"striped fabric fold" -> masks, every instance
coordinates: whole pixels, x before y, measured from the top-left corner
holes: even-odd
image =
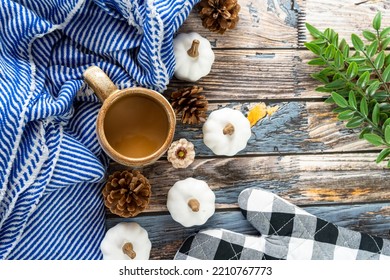
[[[0,259],[101,259],[100,242],[104,235],[104,208],[100,194],[108,160],[101,150],[95,134],[96,117],[100,106],[99,101],[83,81],[82,74],[91,64],[101,67],[119,88],[139,85],[163,92],[173,74],[175,64],[172,46],[173,36],[188,15],[196,0],[15,0],[3,0],[0,4],[0,140]]]

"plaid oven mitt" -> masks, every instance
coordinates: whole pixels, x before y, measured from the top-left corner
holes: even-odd
[[[327,260],[352,260],[356,259],[365,260],[390,259],[390,241],[377,237],[340,227],[319,218],[307,212],[272,193],[258,189],[245,189],[239,196],[238,202],[246,219],[260,232],[261,236],[249,236],[222,229],[213,229],[203,230],[187,239],[176,254],[174,259],[192,259],[215,260],[219,259],[240,260],[256,260],[260,259],[267,260],[271,259],[304,260],[316,259]]]

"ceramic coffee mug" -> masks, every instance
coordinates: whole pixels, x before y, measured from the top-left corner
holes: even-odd
[[[103,104],[98,114],[97,121],[97,135],[100,143],[103,149],[114,161],[127,166],[136,167],[140,167],[154,163],[158,159],[164,154],[169,147],[173,139],[176,121],[174,110],[164,96],[157,92],[152,90],[138,87],[119,90],[102,70],[96,66],[92,66],[84,72],[84,77],[87,84],[92,88]]]

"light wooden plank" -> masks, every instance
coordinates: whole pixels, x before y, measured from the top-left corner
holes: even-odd
[[[362,30],[372,30],[372,20],[378,11],[382,11],[382,27],[390,27],[390,0],[370,0],[366,1],[362,0],[345,0],[341,1],[337,0],[298,0],[298,4],[302,7],[299,17],[299,46],[303,46],[304,41],[310,41],[311,37],[304,26],[304,22],[307,22],[313,25],[322,31],[329,27],[339,33],[340,38],[344,38],[350,43],[350,37],[352,33],[361,35]]]
[[[295,3],[290,1],[268,0],[266,1],[240,0],[239,3],[241,7],[239,23],[235,29],[226,31],[223,35],[211,32],[203,27],[197,9],[193,9],[190,15],[178,32],[196,32],[209,39],[212,45],[217,48],[288,48],[297,46],[298,36],[298,12],[301,8]]]
[[[106,221],[107,228],[110,228],[120,222],[137,222],[148,231],[149,237],[152,243],[151,259],[172,259],[179,248],[186,238],[202,229],[213,228],[222,228],[245,234],[258,236],[259,234],[243,216],[240,211],[224,211],[222,212],[216,212],[208,221],[205,225],[185,228],[171,219],[170,215],[150,216],[146,216],[127,219],[113,218]],[[340,226],[386,238],[390,238],[389,231],[390,213],[388,204],[382,203],[377,204],[359,205],[348,205],[328,207],[327,206],[305,207],[305,210],[321,218]]]
[[[390,184],[387,178],[390,174],[390,170],[383,164],[378,165],[374,162],[376,154],[369,153],[367,154],[346,154],[278,156],[244,157],[200,159],[196,159],[194,163],[185,169],[174,169],[168,161],[161,160],[150,166],[144,167],[141,171],[150,181],[152,188],[152,196],[149,209],[139,215],[142,215],[167,211],[166,206],[167,193],[172,185],[179,180],[192,177],[206,181],[216,194],[217,209],[237,209],[237,199],[241,191],[247,188],[256,187],[265,189],[274,192],[296,204],[303,205],[345,203],[357,203],[390,200]],[[127,169],[127,167],[116,165],[111,165],[110,172]]]
[[[252,135],[246,148],[238,153],[238,155],[261,155],[293,153],[333,152],[350,151],[357,151],[378,150],[378,147],[371,146],[367,141],[358,139],[359,131],[345,128],[345,123],[337,120],[337,115],[331,111],[333,107],[322,102],[293,102],[267,103],[268,105],[279,106],[278,110],[271,118],[267,117],[259,121],[256,125],[252,127]],[[201,125],[183,125],[179,119],[175,135],[175,140],[185,138],[194,143],[197,156],[214,156],[213,152],[204,145]],[[210,104],[208,114],[218,108],[227,107],[239,110],[246,116],[250,107],[251,108],[257,103],[253,102],[235,102],[231,103]]]
[[[307,65],[307,62],[314,57],[309,51],[292,49],[284,50],[269,50],[251,49],[249,50],[215,50],[215,54],[216,58],[210,73],[195,83],[191,83],[178,80],[175,78],[171,79],[166,95],[178,88],[190,86],[196,84],[203,87],[206,94],[209,100],[242,100],[265,99],[314,99],[323,98],[327,94],[316,92],[314,89],[320,84],[310,77],[310,74],[315,72],[318,68]]]

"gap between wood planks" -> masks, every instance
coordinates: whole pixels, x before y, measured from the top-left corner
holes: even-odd
[[[362,206],[367,205],[386,204],[390,204],[390,200],[377,200],[379,201],[363,202],[356,202],[334,203],[316,203],[308,205],[293,204],[303,209],[307,208],[322,207],[326,207],[349,206]],[[156,216],[171,215],[167,209],[162,211],[147,211],[140,214],[137,217],[141,218],[151,216]],[[223,212],[236,212],[241,210],[237,204],[231,204],[231,207],[222,208],[216,208],[215,211],[216,213]],[[123,218],[111,213],[107,208],[106,210],[106,219],[125,219]]]

